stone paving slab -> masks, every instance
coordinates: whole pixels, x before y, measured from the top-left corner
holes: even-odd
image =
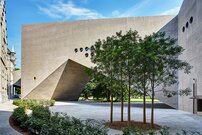
[[[9,121],[9,117],[11,116],[12,112],[15,107],[15,106],[12,105],[12,101],[8,101],[8,102],[1,104],[0,105],[0,135],[21,135],[20,133],[16,131],[10,126]]]
[[[155,108],[155,123],[164,126],[170,127],[171,134],[175,134],[183,129],[191,131],[198,131],[202,133],[202,116],[192,114],[192,113],[182,111],[174,109],[161,109],[157,108],[156,110]],[[110,105],[105,103],[103,106],[102,102],[99,106],[97,102],[95,106],[94,103],[85,103],[85,104],[77,102],[56,102],[55,106],[51,107],[51,111],[56,112],[62,112],[67,114],[67,115],[82,119],[88,119],[103,120],[108,121],[109,117]],[[132,114],[131,116],[132,120],[138,121],[142,121],[142,115],[143,109],[140,107],[132,107],[131,110]],[[116,105],[114,108],[114,120],[119,122],[120,118],[120,106]],[[150,109],[147,109],[147,122],[151,121],[150,120]],[[116,131],[110,130],[110,135],[115,134],[121,134],[121,132],[120,131]],[[125,106],[124,113],[124,119],[127,120],[127,109]]]

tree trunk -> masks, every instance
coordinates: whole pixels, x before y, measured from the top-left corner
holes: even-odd
[[[87,101],[88,99],[88,94],[87,93],[83,94],[86,96],[84,97]]]
[[[107,91],[107,102],[110,102],[110,91]]]
[[[144,87],[144,89],[143,102],[143,123],[146,124],[146,91]]]
[[[113,95],[111,90],[111,96],[110,109],[110,123],[113,123]]]
[[[128,126],[130,126],[131,122],[131,108],[130,101],[131,93],[130,91],[131,87],[131,83],[130,85],[131,81],[130,82],[131,79],[129,74],[129,83],[128,96]]]
[[[154,83],[152,83],[152,97],[151,110],[151,128],[154,128]]]
[[[122,87],[121,94],[121,122],[125,121],[123,119],[124,107],[123,92],[123,88]]]
[[[152,97],[151,110],[151,128],[154,128],[154,95],[155,97],[154,93],[155,95],[154,90],[154,82],[155,76],[156,75],[152,74],[151,86],[152,92]],[[154,64],[153,66],[153,73],[154,71]]]
[[[123,116],[124,117],[123,115],[124,113],[124,97],[123,88],[122,84],[123,86],[122,81],[122,68],[121,71],[121,122],[125,121],[124,120]]]
[[[144,81],[143,79],[144,83],[143,81],[143,89],[144,87],[143,91],[144,89],[143,94],[143,123],[146,124],[146,94],[145,81],[145,74],[144,77]]]

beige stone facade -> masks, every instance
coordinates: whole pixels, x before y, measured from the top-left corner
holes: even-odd
[[[15,67],[15,53],[9,50],[7,46],[7,35],[6,20],[5,3],[5,1],[4,0],[0,0],[0,60],[1,58],[0,63],[0,103],[4,102],[8,100],[8,98],[11,98],[11,96],[10,92],[12,88],[13,72],[13,71]]]
[[[90,57],[86,57],[86,54],[90,55],[90,49],[93,44],[99,39],[103,39],[110,35],[114,35],[116,32],[121,30],[125,32],[131,29],[133,30],[137,30],[141,36],[149,35],[160,30],[164,27],[167,32],[173,32],[173,29],[170,29],[170,27],[165,27],[167,23],[174,19],[174,16],[156,16],[152,17],[131,17],[127,18],[105,19],[91,20],[75,21],[71,21],[55,23],[36,24],[30,25],[24,25],[22,31],[22,76],[21,80],[22,84],[22,98],[43,99],[70,100],[74,100],[78,99],[81,91],[85,84],[88,80],[87,76],[84,72],[83,66],[89,67],[93,66],[90,61]],[[73,69],[72,66],[76,66]]]
[[[62,100],[73,100],[77,99],[84,85],[89,80],[82,71],[84,66],[89,67],[93,66],[88,56],[86,55],[90,55],[89,49],[97,39],[103,39],[121,30],[124,32],[130,29],[137,30],[142,37],[158,31],[165,31],[167,35],[178,39],[178,45],[184,46],[185,52],[178,58],[188,61],[193,67],[191,74],[187,75],[182,72],[178,72],[179,82],[168,89],[176,91],[180,89],[190,88],[192,91],[191,95],[186,97],[177,96],[170,98],[164,97],[162,92],[157,93],[156,97],[167,104],[176,108],[194,113],[198,113],[202,112],[202,69],[202,35],[201,37],[202,29],[202,0],[184,0],[183,4],[178,15],[176,17],[172,16],[165,16],[135,17],[111,19],[85,20],[81,21],[71,21],[54,23],[50,23],[27,25],[23,25],[22,34],[22,98],[35,98],[39,99],[41,98]],[[74,95],[72,99],[71,98],[70,94]]]

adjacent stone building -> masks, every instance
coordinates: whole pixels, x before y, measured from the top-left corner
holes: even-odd
[[[13,71],[15,67],[15,52],[10,51],[7,46],[7,34],[6,21],[6,17],[5,2],[4,0],[0,0],[0,51],[0,72],[0,103],[2,103],[6,101],[13,96],[10,91],[12,91],[12,89]]]
[[[168,89],[176,91],[188,87],[192,89],[192,95],[185,97],[176,96],[171,98],[164,97],[162,92],[157,93],[156,97],[167,104],[176,108],[195,113],[200,113],[202,104],[201,98],[202,92],[202,57],[201,53],[202,49],[202,15],[201,17],[202,9],[202,0],[184,0],[183,4],[178,15],[176,16],[159,16],[137,17],[120,18],[110,19],[85,20],[79,21],[72,21],[53,23],[23,25],[22,34],[22,69],[21,73],[22,77],[21,79],[22,83],[22,98],[41,99],[72,100],[77,100],[83,88],[88,81],[88,76],[84,73],[84,68],[93,66],[89,58],[91,54],[90,49],[97,39],[103,39],[121,30],[124,32],[130,30],[137,30],[142,37],[158,31],[165,31],[167,35],[178,39],[178,45],[182,46],[187,50],[178,58],[188,61],[194,67],[191,74],[187,75],[181,72],[178,73],[179,81],[180,82]]]

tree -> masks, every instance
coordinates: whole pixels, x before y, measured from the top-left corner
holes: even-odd
[[[185,50],[180,46],[176,45],[176,40],[170,37],[167,37],[165,33],[159,32],[153,34],[149,36],[146,36],[143,42],[144,47],[148,48],[149,50],[145,56],[146,57],[144,58],[149,60],[148,69],[149,78],[150,82],[151,96],[152,101],[151,108],[151,128],[155,127],[154,126],[154,104],[155,88],[161,85],[165,88],[166,86],[170,86],[176,83],[177,81],[177,72],[180,70],[184,70],[185,73],[190,73],[191,66],[185,61],[179,60],[178,57]]]
[[[127,80],[123,83],[126,83],[128,87],[127,90],[128,88],[128,125],[130,125],[131,119],[131,100],[130,102],[131,96],[131,92],[132,86],[134,82],[134,79],[136,75],[135,73],[136,71],[137,66],[138,68],[137,62],[138,60],[137,53],[140,37],[138,34],[138,32],[136,31],[128,30],[125,35],[122,35],[121,32],[116,35],[119,37],[118,51],[116,51],[116,53],[119,58],[118,60],[119,60],[121,64],[120,64],[122,68],[120,71],[121,71],[121,76],[123,75],[125,80]]]
[[[96,84],[97,83],[93,82],[93,80],[92,80],[88,82],[85,86],[81,94],[81,97],[85,97],[83,98],[87,99],[91,96],[93,96],[92,93],[96,86]]]
[[[113,55],[113,51],[116,40],[116,37],[114,36],[110,36],[112,37],[107,37],[107,38],[101,41],[102,40],[98,40],[95,44],[95,48],[93,51],[93,52],[95,55],[91,57],[91,61],[96,65],[93,69],[96,73],[97,77],[104,76],[105,76],[105,79],[101,80],[104,81],[110,91],[111,102],[110,105],[110,123],[114,122],[113,121],[113,81],[115,80],[114,75],[115,74],[114,69],[114,64],[116,64]]]

